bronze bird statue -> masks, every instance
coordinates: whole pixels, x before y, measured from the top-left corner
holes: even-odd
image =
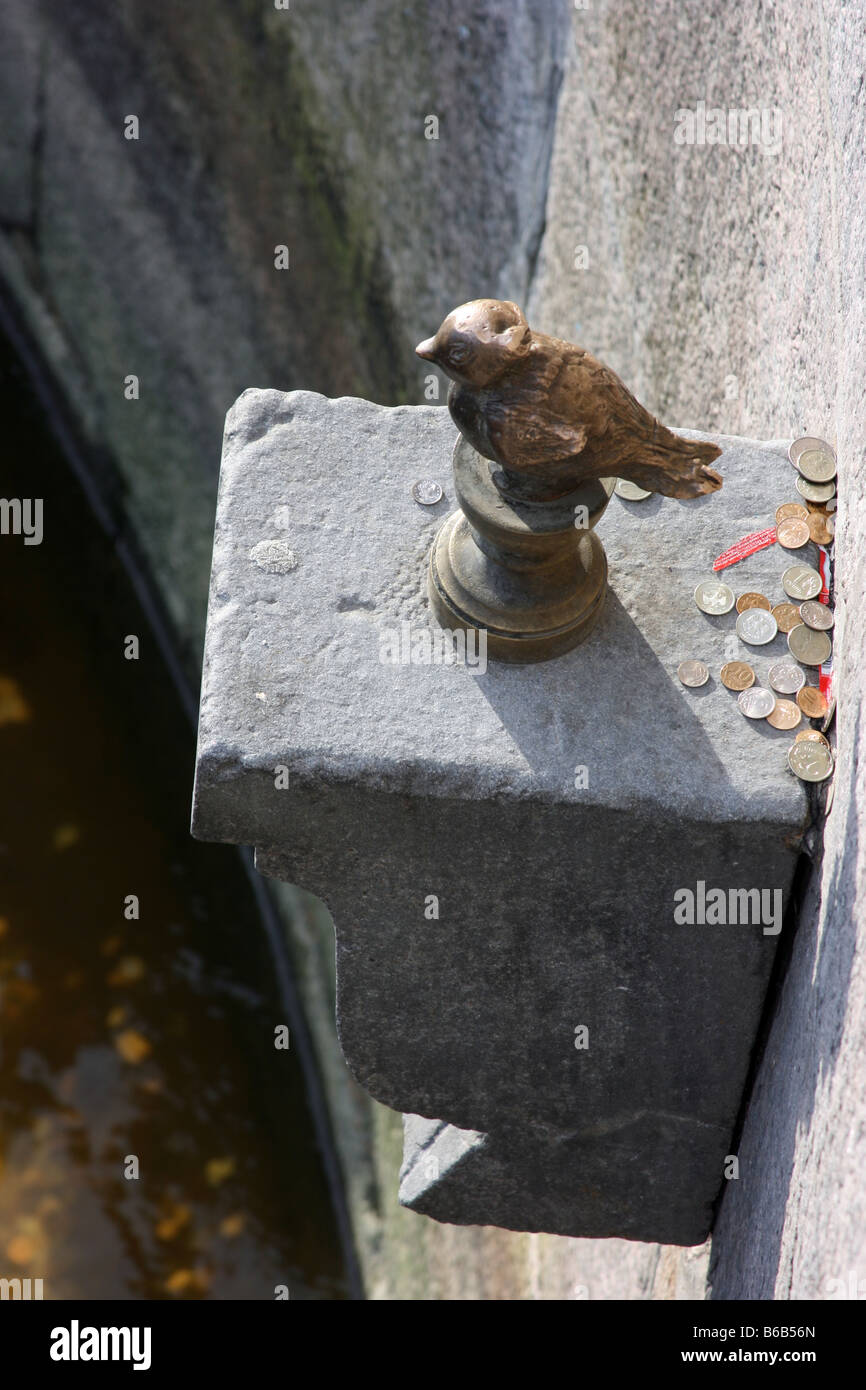
[[[417,355],[436,364],[451,380],[448,403],[453,420],[478,453],[499,465],[505,476],[495,480],[502,491],[518,496],[553,500],[594,478],[623,477],[650,491],[678,498],[694,498],[720,489],[723,479],[709,465],[722,452],[715,444],[694,442],[677,436],[648,412],[610,368],[576,345],[531,330],[521,309],[511,301],[480,299],[461,305],[446,317],[435,336],[417,345]]]

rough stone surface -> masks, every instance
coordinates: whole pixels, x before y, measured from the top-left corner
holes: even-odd
[[[441,1151],[443,1170],[411,1204],[445,1221],[697,1244],[706,1238],[781,923],[686,927],[673,923],[674,892],[683,886],[778,889],[780,914],[808,807],[805,792],[785,769],[790,736],[746,722],[717,678],[702,691],[685,691],[675,680],[678,661],[698,652],[719,672],[736,615],[707,619],[691,601],[694,587],[728,543],[765,524],[795,476],[781,447],[722,438],[723,493],[693,504],[612,502],[599,527],[613,576],[607,608],[593,637],[563,659],[523,668],[383,664],[383,633],[428,629],[423,561],[437,518],[449,509],[449,459],[456,431],[437,408],[383,408],[352,399],[247,391],[227,417],[201,708],[194,827],[199,836],[257,844],[259,868],[324,897],[337,923],[338,1020],[344,1053],[359,1082],[388,1106],[484,1132],[472,1155]],[[737,583],[782,598],[779,576],[792,557],[773,548],[739,565]],[[249,562],[284,519],[297,566],[283,575]],[[410,497],[415,476],[435,478],[447,494],[436,509],[420,508]],[[754,661],[761,671],[784,650],[781,636]],[[424,922],[428,894],[436,894],[441,918]],[[578,1024],[591,1030],[587,1053],[574,1047]]]
[[[864,176],[863,9],[840,0],[813,9],[760,3],[684,7],[668,0],[646,7],[631,1],[576,10],[559,112],[543,243],[532,295],[532,320],[543,330],[573,336],[616,366],[648,406],[668,418],[762,438],[817,433],[835,442],[840,460],[836,650],[838,775],[822,860],[816,864],[740,1144],[741,1179],[728,1185],[713,1238],[713,1297],[815,1299],[866,1292],[866,1218],[862,1178],[866,1157],[862,1070],[866,1046],[866,897],[862,705],[866,672],[863,627],[850,619],[866,602],[862,442],[866,434],[866,400],[862,387],[866,341]],[[674,146],[674,113],[701,100],[724,108],[777,107],[782,113],[782,145],[776,156],[756,148]],[[588,247],[588,269],[574,269],[577,244]]]
[[[128,523],[144,540],[183,641],[196,650],[203,628],[219,438],[226,403],[249,381],[400,399],[405,390],[402,342],[427,334],[429,313],[457,289],[523,296],[520,277],[499,280],[513,245],[532,244],[528,224],[491,218],[491,176],[516,200],[527,185],[526,96],[514,121],[515,82],[556,94],[530,64],[508,59],[492,81],[485,79],[528,13],[520,4],[437,5],[367,0],[329,24],[304,7],[301,66],[259,29],[261,6],[164,6],[157,26],[148,7],[83,0],[74,6],[3,5],[0,270],[62,382],[96,460],[113,457],[125,482]],[[584,9],[544,1],[554,65],[564,66],[546,222],[531,308],[538,327],[576,337],[607,358],[664,418],[767,439],[818,430],[837,441],[845,484],[839,536],[839,753],[860,781],[841,776],[827,830],[828,857],[802,924],[740,1151],[752,1184],[729,1185],[718,1228],[714,1277],[717,1297],[826,1297],[828,1281],[866,1270],[862,1215],[863,1127],[859,1060],[866,1050],[864,959],[863,790],[858,711],[866,681],[862,634],[845,617],[866,601],[866,560],[862,541],[864,396],[862,13],[844,0],[809,8],[748,1],[738,6],[594,1]],[[336,1051],[328,993],[330,926],[291,897],[290,932],[343,1150],[357,1236],[372,1296],[428,1298],[588,1297],[702,1297],[701,1254],[655,1247],[438,1227],[396,1207],[389,1194],[402,1140],[398,1117],[355,1096]],[[673,150],[673,112],[702,98],[727,106],[778,103],[786,119],[781,157],[719,148]],[[408,62],[431,63],[430,90],[444,84],[464,53],[476,87],[451,83],[458,119],[434,149],[417,141],[407,114]],[[160,133],[133,188],[118,177],[116,113],[128,105],[130,68],[145,91],[145,111],[161,110]],[[484,190],[446,261],[427,211],[431,184],[460,185],[471,155]],[[391,302],[381,267],[391,197],[405,204],[396,254],[417,277],[418,297]],[[300,229],[309,255],[285,298],[261,274],[261,251]],[[117,379],[144,361],[148,391],[133,408],[116,392]],[[357,225],[372,178],[358,156],[375,158],[380,229]],[[459,26],[478,42],[478,15],[490,42],[473,70]],[[351,219],[341,188],[345,158],[357,163]],[[324,96],[316,113],[304,99],[309,65]],[[377,89],[357,100],[360,68],[376,72]],[[40,121],[49,75],[58,93],[47,125]],[[233,285],[258,307],[248,330]],[[58,202],[64,211],[63,256],[55,255]],[[574,271],[575,245],[588,246],[588,271]],[[441,27],[436,44],[424,44],[429,13]],[[361,50],[351,47],[365,24],[374,40]],[[781,1165],[766,1139],[774,1131],[784,1145]],[[419,161],[390,162],[401,142]],[[574,38],[557,47],[570,12]],[[303,165],[311,203],[294,180]],[[351,254],[356,244],[374,248],[365,261]],[[123,306],[105,332],[107,305]],[[406,322],[423,300],[423,324]],[[421,196],[422,159],[432,177]],[[104,301],[94,317],[91,285]]]

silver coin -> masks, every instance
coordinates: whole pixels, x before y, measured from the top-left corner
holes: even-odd
[[[638,501],[643,500],[652,495],[651,492],[640,487],[636,484],[626,479],[618,478],[615,487],[615,491],[617,495],[627,500]]]
[[[797,693],[805,684],[805,674],[800,667],[789,661],[784,660],[774,663],[770,668],[768,674],[768,680],[771,687],[780,694],[789,695]]]
[[[772,613],[760,608],[750,608],[740,613],[736,622],[736,632],[742,641],[751,645],[764,645],[772,641],[778,631],[778,624]]]
[[[794,743],[788,751],[787,758],[789,768],[802,780],[810,782],[819,782],[825,780],[833,771],[833,759],[831,751],[824,744],[812,741],[803,740]]]
[[[806,436],[793,441],[788,450],[788,458],[796,468],[800,456],[809,449],[825,449],[832,453],[834,452],[831,445],[826,441],[820,438]]]
[[[715,581],[703,581],[698,584],[694,592],[694,600],[698,607],[704,612],[711,615],[718,615],[726,613],[734,606],[735,596],[733,592],[726,584]]]
[[[831,513],[836,512],[838,505],[838,500],[835,496],[829,499],[823,504],[826,512]]]
[[[827,605],[811,600],[800,604],[799,611],[803,623],[810,628],[821,631],[827,631],[834,626],[834,615]]]
[[[806,600],[815,598],[821,591],[823,584],[820,573],[812,567],[802,564],[797,564],[787,568],[782,574],[782,585],[785,592],[788,596],[801,602]]]
[[[815,483],[799,475],[796,481],[796,489],[806,500],[818,503],[829,501],[835,494],[836,490],[835,483],[831,482]]]
[[[682,684],[691,688],[696,688],[705,685],[709,678],[709,669],[705,663],[694,659],[684,660],[678,667],[677,674]]]
[[[766,718],[774,710],[776,702],[775,698],[771,691],[761,687],[754,686],[740,693],[738,697],[738,707],[745,716],[752,719]]]
[[[412,488],[412,496],[419,504],[427,506],[434,505],[443,498],[443,488],[433,480],[427,479],[417,481]]]
[[[822,665],[830,656],[832,648],[830,637],[826,632],[814,630],[803,624],[799,624],[790,631],[787,639],[790,652],[802,664],[815,667]]]
[[[835,478],[837,469],[835,454],[826,447],[808,449],[802,452],[798,458],[796,467],[802,476],[813,483],[818,484],[826,483]]]

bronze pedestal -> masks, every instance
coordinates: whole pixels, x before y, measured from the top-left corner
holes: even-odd
[[[560,498],[543,500],[512,494],[505,471],[482,457],[463,436],[455,446],[453,462],[455,489],[460,508],[443,523],[431,549],[428,586],[433,613],[444,628],[486,630],[488,657],[514,663],[538,662],[563,654],[588,637],[601,612],[606,591],[607,565],[604,548],[592,530],[608,503],[616,479],[591,479]]]

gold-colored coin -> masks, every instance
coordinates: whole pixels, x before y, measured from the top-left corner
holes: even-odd
[[[831,746],[823,733],[816,730],[809,729],[800,731],[795,737],[795,742],[806,741],[819,742],[829,749]]]
[[[818,687],[804,685],[797,693],[796,698],[798,704],[806,717],[816,719],[821,718],[827,713],[827,704],[824,696]]]
[[[755,608],[760,608],[770,612],[772,606],[769,600],[763,595],[757,592],[749,591],[739,596],[736,601],[736,609],[738,613]]]
[[[827,517],[817,513],[813,513],[809,516],[807,524],[810,539],[818,545],[827,546],[832,543],[834,536],[834,529],[830,528]]]
[[[727,663],[721,668],[720,677],[724,686],[730,690],[740,692],[749,688],[754,684],[756,678],[754,670],[745,662],[732,661]]]
[[[802,621],[798,606],[792,603],[783,602],[772,607],[772,614],[776,619],[779,630],[786,634],[795,626],[799,625]]]
[[[783,504],[776,509],[775,516],[775,521],[777,525],[784,520],[794,518],[802,520],[806,520],[808,516],[807,510],[802,504],[792,502]]]
[[[805,520],[791,516],[777,525],[777,543],[787,549],[797,549],[806,544],[810,538],[809,526]]]
[[[815,630],[802,623],[798,626],[794,627],[787,637],[788,647],[792,656],[803,665],[817,667],[827,661],[832,651],[831,639],[826,631]]]
[[[786,699],[777,699],[774,708],[767,717],[767,722],[775,728],[783,730],[789,730],[797,726],[801,722],[802,712],[796,703]]]
[[[790,770],[803,781],[820,782],[826,780],[833,772],[833,759],[831,750],[823,745],[810,740],[794,742],[788,751],[787,760]]]

